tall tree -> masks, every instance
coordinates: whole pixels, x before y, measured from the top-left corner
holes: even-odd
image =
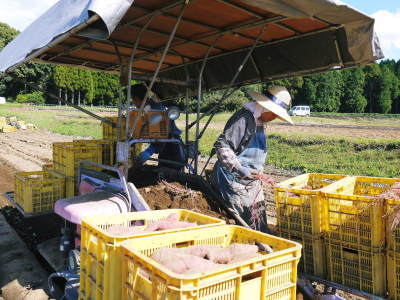
[[[378,94],[377,95],[377,112],[382,113],[386,113],[390,112],[392,104],[392,88],[393,86],[391,72],[389,68],[387,66],[383,65],[381,68],[381,75],[379,78],[379,82],[380,90]]]
[[[294,99],[293,104],[294,105],[311,105],[314,101],[315,103],[316,95],[316,87],[314,84],[313,80],[309,77],[304,77],[303,80],[304,82],[302,87],[298,92]]]
[[[313,98],[311,104],[313,110],[317,111],[330,112],[338,112],[340,107],[340,101],[343,91],[342,92],[343,86],[342,73],[339,71],[331,71],[331,72],[315,75],[311,77],[316,89],[316,94],[314,100]]]
[[[372,64],[365,67],[364,69],[366,84],[365,82],[364,94],[367,100],[367,104],[366,111],[370,113],[375,112],[377,112],[376,97],[380,92],[381,88],[380,86],[381,80],[381,69],[380,69],[378,64]]]
[[[19,34],[19,31],[9,26],[8,24],[0,22],[0,49],[2,49],[4,47],[13,39]]]
[[[351,70],[346,70],[342,72],[344,85],[343,94],[341,100],[341,104],[340,111],[342,112],[363,113],[367,104],[367,100],[364,95],[365,78],[365,74],[361,68],[356,68]]]

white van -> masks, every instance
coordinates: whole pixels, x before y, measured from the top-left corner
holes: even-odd
[[[310,115],[310,107],[308,106],[293,106],[288,112],[289,115],[294,116],[304,116],[309,117]]]

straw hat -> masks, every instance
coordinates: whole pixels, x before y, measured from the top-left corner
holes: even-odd
[[[281,86],[274,86],[269,88],[265,95],[252,91],[248,91],[248,94],[259,104],[266,109],[274,113],[281,119],[293,125],[294,124],[290,116],[288,115],[287,110],[289,107],[291,101],[291,97],[288,91],[285,87]]]

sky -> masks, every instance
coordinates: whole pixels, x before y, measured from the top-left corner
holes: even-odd
[[[385,58],[399,60],[400,58],[400,0],[344,0],[344,2],[375,19],[375,29],[381,43]],[[4,22],[21,31],[23,30],[46,10],[58,1],[56,0],[0,0],[0,22]]]

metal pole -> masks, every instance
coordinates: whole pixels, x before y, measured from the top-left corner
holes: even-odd
[[[120,52],[118,47],[113,41],[109,42],[113,45],[117,55],[121,70],[120,73],[120,86],[118,96],[118,109],[117,130],[117,141],[119,141],[121,136],[122,119],[123,99],[123,85],[124,87],[123,80],[122,80],[125,73],[123,72],[127,69],[123,65],[123,60]]]
[[[157,77],[160,70],[161,66],[170,47],[172,41],[174,37],[183,15],[186,8],[188,4],[189,0],[186,0],[184,4],[182,5],[181,10],[170,36],[169,39],[158,64],[152,79],[148,87],[144,98],[141,104],[138,115],[136,117],[132,127],[132,133],[133,133],[137,125],[141,115],[144,109],[147,99],[155,81],[156,77]],[[130,95],[130,90],[129,93]]]
[[[131,86],[132,74],[131,70],[134,59],[135,54],[142,35],[144,31],[145,31],[152,21],[154,17],[154,15],[149,18],[149,19],[138,34],[136,38],[135,42],[128,64],[129,71],[128,72],[127,92],[126,109],[126,141],[128,141],[130,137],[129,130],[129,120],[130,122],[129,110],[131,99]]]
[[[223,95],[221,99],[224,99],[225,101],[227,94],[228,96],[228,89],[231,88],[244,66],[247,62],[252,53],[259,41],[266,28],[266,25],[264,25],[261,29],[257,37],[257,38],[248,52],[240,66],[238,67],[237,71],[231,81],[228,87]],[[208,113],[215,110],[217,106],[212,108],[208,111]],[[203,114],[196,122],[200,121],[206,114]],[[193,126],[193,123],[188,126]],[[233,92],[229,93],[232,94]]]
[[[190,76],[186,66],[184,69],[185,69],[187,82],[185,100],[185,144],[187,148],[186,149],[187,153],[189,153],[189,126],[188,128],[189,120],[189,112],[188,108],[189,102],[189,84]],[[187,155],[186,163],[188,163],[188,157]]]
[[[240,87],[238,87],[234,89],[228,94],[224,97],[221,97],[221,99],[218,104],[213,107],[205,113],[204,113],[202,117],[206,116],[207,114],[212,113],[205,126],[202,130],[202,131],[199,138],[201,138],[210,122],[211,122],[212,118],[216,113],[216,109],[220,107],[225,99],[229,98],[233,93],[240,89]]]
[[[129,132],[129,125],[130,119],[129,108],[131,104],[131,86],[132,74],[131,70],[135,54],[140,40],[143,33],[149,25],[153,19],[154,15],[149,18],[149,19],[138,34],[136,38],[135,43],[127,66],[129,71],[127,71],[128,75],[127,84],[127,98],[126,102],[125,127],[125,142],[128,143],[129,138],[130,137]],[[126,177],[128,177],[129,159],[129,148],[128,144],[125,145],[128,149],[124,149],[124,155],[125,153],[124,162],[124,173]]]
[[[225,92],[222,98],[223,100],[228,94],[228,89],[231,88],[244,66],[247,62],[258,42],[264,32],[267,26],[263,26],[258,35],[257,38],[248,52],[231,81],[229,87]],[[199,140],[201,138],[211,121],[215,114],[214,112],[210,117],[202,130],[201,134],[199,135],[196,134],[196,136]],[[211,158],[211,153],[210,156],[202,170],[201,174],[204,172]],[[198,114],[197,118],[198,120],[196,127],[196,133],[199,126],[199,123],[200,119]],[[216,107],[213,107],[212,110],[216,110]],[[233,94],[234,90],[229,94],[229,95]],[[196,172],[197,175],[197,168],[195,168]],[[220,103],[222,102],[221,100]]]
[[[209,55],[211,51],[214,47],[217,42],[223,35],[219,35],[214,41],[213,44],[209,47],[203,60],[201,68],[199,73],[198,84],[198,88],[197,109],[197,120],[199,120],[200,114],[200,105],[202,98],[202,88],[203,74]],[[200,128],[199,126],[199,122],[196,122],[196,126],[195,145],[195,151],[194,168],[195,174],[197,174],[198,168],[198,159],[199,137],[199,132]]]

